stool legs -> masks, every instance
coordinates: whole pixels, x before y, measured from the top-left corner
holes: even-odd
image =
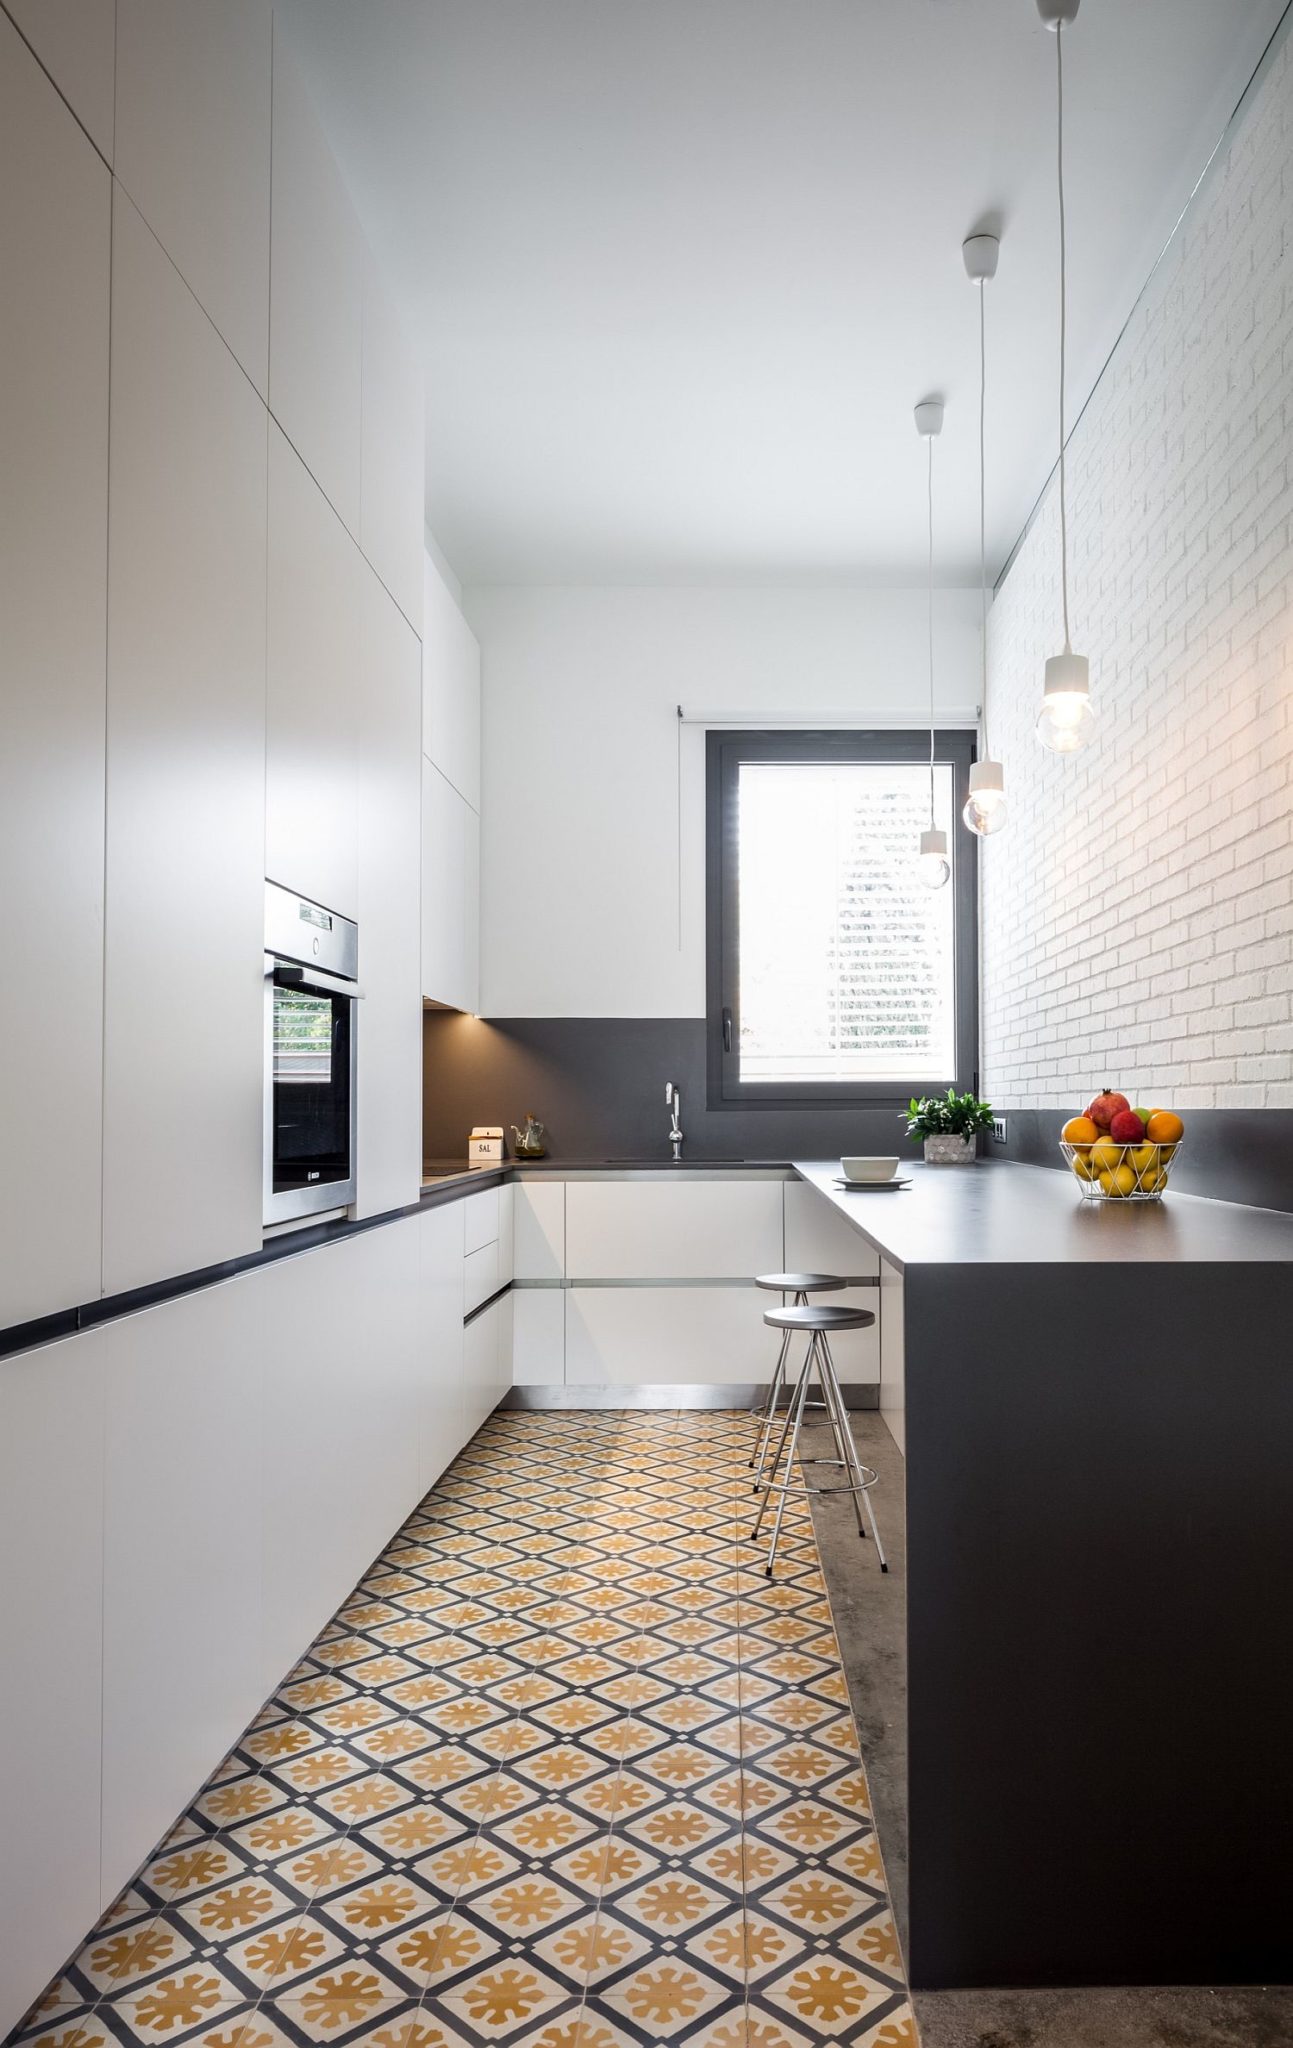
[[[759,1487],[785,1371],[791,1332],[784,1332],[766,1404],[762,1412],[758,1441],[749,1463],[755,1471],[755,1491]]]
[[[771,1577],[787,1499],[790,1491],[789,1480],[797,1452],[808,1388],[811,1375],[810,1367],[816,1353],[817,1335],[812,1332],[803,1367],[792,1397],[760,1505],[751,1540],[758,1538],[768,1503],[773,1491],[778,1491],[778,1502],[765,1574]],[[777,1475],[789,1439],[789,1448],[786,1460],[786,1480],[778,1490]]]
[[[847,1490],[852,1496],[859,1535],[865,1539],[869,1527],[882,1571],[887,1573],[888,1565],[869,1492],[876,1475],[862,1464],[851,1431],[841,1389],[824,1332],[812,1331],[802,1366],[766,1477],[762,1469],[767,1443],[761,1444],[756,1489],[763,1494],[750,1541],[758,1541],[772,1493],[779,1495],[764,1573],[771,1579],[788,1496],[796,1488],[793,1475],[811,1382],[815,1373],[836,1453],[835,1459],[807,1461],[838,1464],[844,1476],[844,1486],[827,1490],[804,1485],[802,1491]],[[771,1423],[765,1417],[765,1438],[771,1438]],[[784,1374],[785,1345],[777,1369]]]

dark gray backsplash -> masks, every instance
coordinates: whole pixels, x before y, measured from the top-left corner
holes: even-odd
[[[899,1122],[903,1101],[863,1109],[783,1111],[706,1107],[705,1025],[702,1019],[509,1019],[490,1022],[449,1012],[424,1012],[424,1157],[463,1158],[472,1124],[520,1124],[531,1109],[547,1126],[552,1158],[668,1158],[665,1084],[672,1080],[681,1088],[686,1157],[721,1160],[832,1157],[844,1152],[896,1152],[901,1158],[918,1156]],[[1190,1111],[1186,1112],[1187,1140],[1174,1166],[1173,1185],[1182,1191],[1293,1211],[1293,1111]],[[1063,1169],[1057,1135],[1074,1104],[1041,1110],[1007,1110],[1008,1144],[985,1143],[987,1155]]]
[[[917,1154],[899,1122],[903,1101],[857,1110],[810,1109],[790,1111],[706,1107],[705,1023],[703,1019],[511,1019],[491,1021],[429,1010],[424,1017],[424,1157],[465,1157],[468,1132],[474,1124],[503,1124],[511,1152],[510,1124],[520,1124],[531,1109],[546,1125],[553,1159],[669,1157],[665,1085],[673,1080],[681,1091],[686,1157],[724,1160],[835,1156],[843,1152]]]

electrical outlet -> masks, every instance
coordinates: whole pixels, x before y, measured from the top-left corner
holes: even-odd
[[[999,1144],[1005,1144],[1007,1140],[1007,1132],[1006,1119],[1002,1116],[993,1116],[992,1133],[994,1141]]]

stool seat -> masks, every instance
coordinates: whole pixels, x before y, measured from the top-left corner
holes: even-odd
[[[768,1291],[796,1294],[842,1289],[847,1285],[846,1280],[838,1276],[819,1273],[774,1273],[755,1277],[755,1287]]]
[[[831,1332],[869,1327],[875,1323],[875,1314],[870,1310],[834,1305],[770,1309],[764,1312],[764,1323],[772,1327],[793,1332]]]

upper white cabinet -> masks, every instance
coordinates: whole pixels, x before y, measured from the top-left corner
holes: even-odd
[[[480,844],[478,815],[434,765],[424,758],[422,765],[422,994],[430,1002],[475,1014],[479,1005],[479,896]]]
[[[261,1241],[265,659],[266,413],[240,368],[120,187],[115,192],[113,242],[104,1107],[104,1289],[114,1293],[254,1250]]]
[[[414,631],[372,571],[358,562],[360,648],[355,651],[354,678],[363,680],[358,697],[358,789],[359,974],[366,995],[358,1007],[358,1214],[372,1214],[417,1201],[421,1175],[420,832],[420,649]]]
[[[659,1178],[653,1181],[571,1181],[566,1188],[566,1272],[571,1279],[634,1278],[700,1279],[747,1278],[782,1267],[782,1183],[778,1180],[706,1181]]]
[[[425,556],[423,600],[423,748],[426,755],[471,808],[479,813],[481,806],[481,669],[479,645],[430,555]]]
[[[269,390],[271,410],[351,533],[359,536],[361,495],[361,411],[364,245],[349,197],[284,35],[276,21],[273,56],[271,297]]]
[[[115,0],[5,0],[6,8],[73,112],[107,162],[113,161],[114,131],[114,48]],[[36,183],[29,161],[27,175]]]
[[[266,801],[266,873],[269,878],[352,919],[358,919],[358,730],[363,673],[360,656],[364,566],[342,525],[295,452],[271,421],[269,463],[268,649]]]
[[[367,262],[364,275],[362,346],[362,444],[360,540],[365,554],[415,630],[422,632],[423,594],[424,457],[422,374],[372,262]]]
[[[0,551],[0,868],[5,878],[4,974],[0,978],[0,1119],[7,1165],[0,1184],[0,1326],[26,1320],[94,1298],[100,1289],[100,1174],[110,191],[110,174],[10,23],[0,14],[0,440],[0,475],[7,481]]]
[[[117,0],[116,174],[263,398],[268,392],[270,224],[271,8],[266,0]]]

